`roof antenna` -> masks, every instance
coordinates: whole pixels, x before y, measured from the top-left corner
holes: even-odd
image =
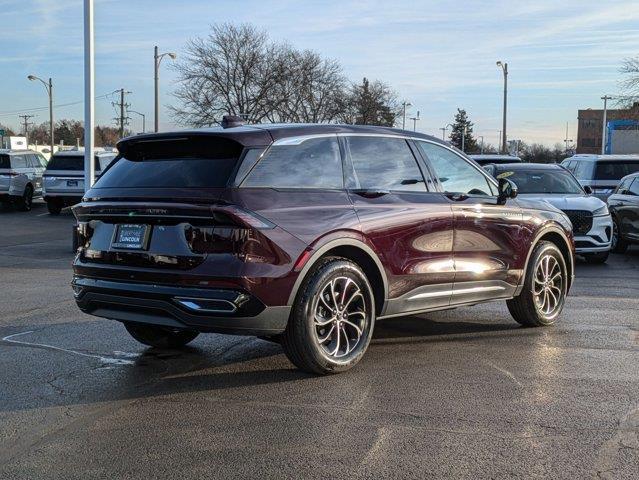
[[[225,115],[222,120],[221,125],[224,129],[243,126],[244,125],[244,121],[241,116],[231,115]]]

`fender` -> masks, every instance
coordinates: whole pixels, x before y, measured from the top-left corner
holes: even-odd
[[[515,296],[519,295],[523,289],[531,255],[535,247],[543,236],[549,233],[555,233],[561,236],[566,246],[571,253],[570,257],[566,259],[568,271],[568,276],[570,280],[569,288],[574,281],[574,250],[571,241],[563,229],[556,224],[552,223],[541,227],[539,231],[536,234],[527,255],[523,273],[515,292]]]
[[[385,270],[378,256],[367,244],[360,240],[353,238],[345,237],[328,241],[320,247],[314,250],[311,256],[306,262],[304,266],[301,270],[295,282],[288,299],[287,306],[292,306],[295,300],[298,291],[302,282],[308,273],[318,260],[329,251],[337,247],[346,246],[356,247],[366,253],[374,262],[381,276],[383,283],[384,296],[383,300],[384,310],[386,305],[386,301],[388,297],[388,281]]]

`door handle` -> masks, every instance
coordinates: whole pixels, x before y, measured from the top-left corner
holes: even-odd
[[[467,199],[468,195],[464,193],[445,193],[446,197],[453,201],[462,201]]]
[[[375,198],[383,196],[387,194],[391,194],[389,190],[375,189],[357,189],[352,191],[354,193],[365,198]]]

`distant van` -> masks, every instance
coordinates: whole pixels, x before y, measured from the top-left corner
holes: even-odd
[[[621,179],[625,176],[639,171],[639,155],[605,155],[577,154],[562,161],[561,165],[568,169],[578,180],[584,187],[589,186],[594,195],[605,201],[617,187]]]

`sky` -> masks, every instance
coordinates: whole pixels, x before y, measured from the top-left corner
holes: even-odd
[[[421,112],[416,130],[441,137],[443,126],[452,121],[457,108],[464,108],[475,125],[475,134],[483,136],[486,143],[497,144],[501,127],[503,78],[495,61],[509,62],[508,138],[551,145],[564,140],[568,123],[568,137],[575,140],[578,108],[601,108],[601,95],[619,93],[620,67],[623,58],[639,55],[639,4],[637,0],[582,0],[474,1],[236,0],[95,0],[96,96],[96,122],[114,125],[113,90],[126,88],[131,109],[147,114],[147,129],[152,128],[153,100],[153,46],[159,45],[161,52],[175,51],[179,57],[189,39],[206,36],[212,24],[222,22],[251,23],[267,31],[273,40],[285,41],[299,48],[316,50],[326,57],[337,59],[350,79],[360,81],[362,77],[381,80],[391,85],[400,98],[412,103],[407,116]],[[19,113],[34,113],[37,124],[48,120],[47,99],[43,85],[26,79],[29,74],[54,79],[55,117],[83,119],[83,0],[0,0],[0,123],[17,127]],[[161,130],[178,129],[166,107],[176,101],[170,94],[176,87],[176,75],[165,58],[161,68]],[[133,131],[142,130],[140,117],[131,114]]]

